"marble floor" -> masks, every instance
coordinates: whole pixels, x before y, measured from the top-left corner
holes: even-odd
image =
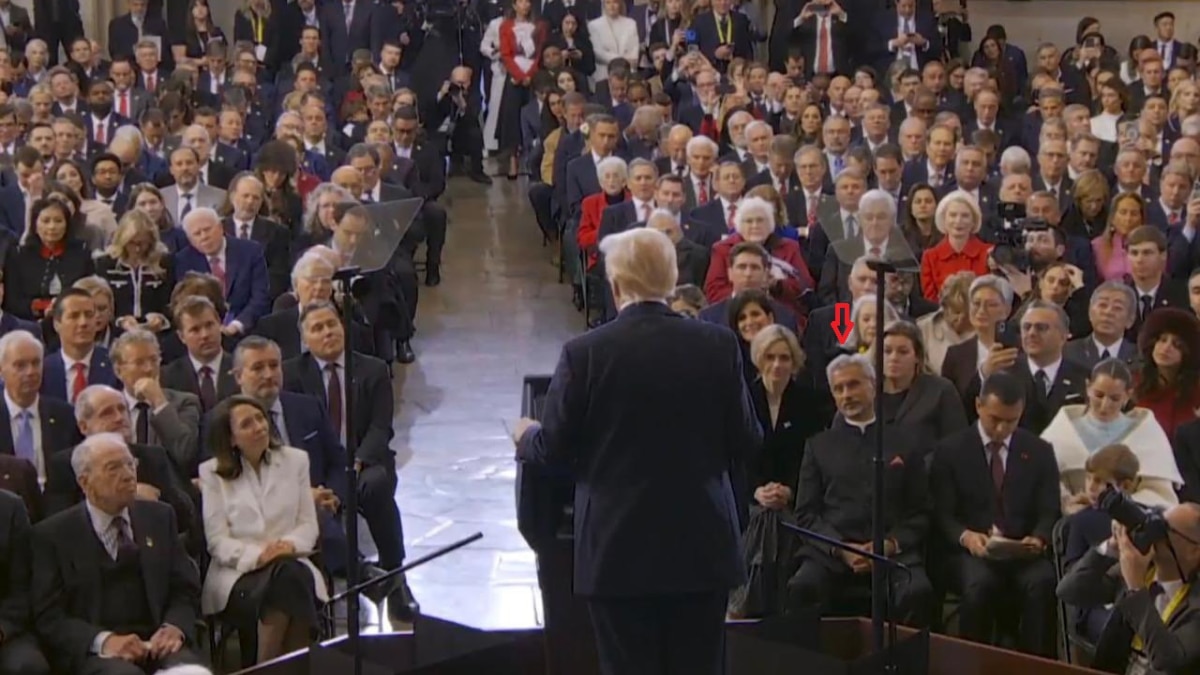
[[[515,527],[513,448],[506,425],[519,416],[522,376],[552,372],[562,342],[582,329],[582,319],[570,305],[570,287],[560,283],[529,207],[524,180],[512,182],[499,178],[491,188],[453,178],[447,193],[451,220],[440,288],[421,290],[415,364],[396,367],[395,449],[401,470],[397,499],[401,509],[409,560],[478,531],[484,539],[410,573],[410,583],[425,613],[481,628],[525,628],[538,626],[541,611],[533,556]]]

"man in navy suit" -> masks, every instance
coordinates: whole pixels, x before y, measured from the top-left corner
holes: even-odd
[[[740,12],[731,11],[731,0],[712,0],[712,12],[701,13],[695,17],[693,25],[699,50],[714,66],[719,72],[724,73],[733,58],[753,59],[753,46],[750,26],[748,18]]]
[[[619,132],[619,126],[616,118],[606,114],[598,114],[588,118],[589,133],[588,138],[588,151],[582,156],[574,158],[567,164],[566,179],[566,204],[570,218],[577,220],[580,214],[580,205],[584,198],[600,191],[600,187],[596,167],[600,161],[614,153]]]
[[[216,212],[206,207],[191,210],[184,219],[183,226],[190,245],[176,254],[176,274],[181,277],[189,271],[195,271],[216,276],[224,285],[229,314],[225,318],[223,332],[227,335],[246,334],[260,317],[266,315],[270,309],[270,281],[262,246],[254,241],[226,237],[220,218]]]
[[[18,149],[13,159],[12,173],[16,175],[16,181],[11,181],[12,175],[7,175],[4,186],[0,190],[0,215],[3,219],[5,226],[19,237],[26,231],[27,211],[33,200],[41,196],[41,192],[45,165],[43,158],[37,149],[27,144]]]
[[[322,45],[335,68],[342,68],[350,64],[350,58],[354,51],[361,49],[369,50],[371,46],[371,27],[372,3],[367,0],[348,0],[348,2],[327,2],[320,10],[320,28]],[[347,17],[347,3],[351,9]]]
[[[934,17],[924,11],[918,11],[916,0],[896,0],[894,11],[883,14],[877,21],[875,45],[878,72],[885,72],[892,61],[901,60],[910,68],[920,71],[926,62],[937,59],[941,53],[940,36]]]
[[[575,472],[574,592],[587,599],[596,636],[602,674],[665,672],[662,664],[672,663],[671,672],[712,675],[724,672],[724,618],[729,589],[746,579],[738,544],[748,495],[743,494],[744,458],[754,456],[762,439],[747,393],[737,339],[728,329],[684,318],[670,310],[665,300],[677,281],[675,248],[666,235],[644,227],[612,236],[602,242],[609,282],[621,313],[616,320],[564,344],[539,422],[523,418],[513,426],[517,461],[561,467]],[[696,369],[697,361],[713,366]]]
[[[95,318],[95,306],[93,298],[86,290],[71,288],[63,291],[53,305],[52,313],[54,329],[60,340],[62,349],[46,357],[41,391],[44,395],[73,403],[83,389],[92,384],[104,384],[119,389],[123,386],[113,370],[106,349],[96,344]]]
[[[394,452],[390,449],[394,403],[391,383],[387,367],[381,360],[355,353],[351,372],[346,372],[345,335],[337,308],[330,302],[315,302],[304,308],[300,317],[303,338],[308,352],[283,364],[284,387],[289,391],[311,395],[322,401],[340,441],[351,444],[355,449],[358,482],[356,486],[360,512],[366,521],[379,552],[379,566],[387,571],[402,565],[405,556],[401,515],[394,500],[398,479],[396,474]],[[420,609],[404,579],[400,577],[389,591],[388,615],[398,620],[410,622]],[[345,408],[346,392],[353,386],[353,400],[359,402],[352,411]]]

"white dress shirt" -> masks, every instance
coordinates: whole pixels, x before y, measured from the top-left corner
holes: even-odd
[[[1048,386],[1052,389],[1058,372],[1062,363],[1061,355],[1060,358],[1054,362],[1043,367],[1039,367],[1032,359],[1027,357],[1027,360],[1031,375],[1034,379],[1036,384],[1036,375],[1039,370],[1043,371],[1047,379]]]
[[[1097,350],[1097,354],[1102,358],[1105,351],[1109,352],[1110,357],[1117,358],[1123,345],[1123,338],[1118,337],[1116,341],[1110,345],[1106,346],[1099,341],[1093,332],[1092,340]]]
[[[280,442],[287,447],[291,445],[288,434],[285,415],[280,401],[277,397],[269,410],[270,416],[276,425]]]
[[[209,362],[204,362],[200,361],[193,355],[189,352],[188,357],[193,367],[197,380],[198,385],[201,377],[201,369],[207,366],[212,370],[212,376],[215,390],[218,381],[223,354],[219,354],[216,358]]]

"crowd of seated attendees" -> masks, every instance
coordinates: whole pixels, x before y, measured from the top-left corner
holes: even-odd
[[[743,542],[752,582],[731,595],[729,613],[741,617],[783,614],[800,607],[851,613],[867,611],[868,561],[782,535],[775,524],[788,521],[869,548],[873,425],[886,427],[886,551],[914,570],[892,580],[901,615],[910,623],[943,628],[941,601],[952,596],[960,603],[959,635],[1055,658],[1057,579],[1108,537],[1097,495],[1110,485],[1183,524],[1193,517],[1175,505],[1196,500],[1200,444],[1200,269],[1200,106],[1195,95],[1196,46],[1174,38],[1175,15],[1161,11],[1124,56],[1105,46],[1100,21],[1083,18],[1075,45],[1013,45],[1002,26],[991,26],[973,43],[962,6],[907,0],[872,8],[832,2],[780,3],[768,36],[753,3],[730,0],[552,1],[531,9],[522,1],[487,26],[481,51],[492,63],[493,91],[525,87],[519,146],[498,146],[530,161],[529,199],[537,224],[591,328],[616,318],[599,243],[610,234],[638,227],[658,228],[675,242],[680,283],[669,304],[684,316],[728,326],[738,337],[750,392],[768,440],[740,492],[752,507]],[[516,72],[503,53],[505,42],[535,24],[533,65]],[[1075,607],[1070,629],[1085,634],[1091,609]],[[1072,541],[1064,568],[1056,569],[1054,550]],[[881,385],[883,419],[875,419],[876,384]],[[875,259],[892,267],[877,276]]]

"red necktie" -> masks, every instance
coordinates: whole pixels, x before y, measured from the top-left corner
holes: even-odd
[[[706,136],[715,141],[719,141],[719,134],[716,123],[712,115],[706,114],[702,120],[699,131],[700,135]]]
[[[100,121],[96,126],[96,144],[103,147],[107,145],[106,135],[107,135],[106,123]]]
[[[642,206],[642,221],[647,222],[651,214],[651,204],[648,202],[644,202]]]
[[[129,95],[127,91],[121,93],[119,96],[119,104],[118,111],[121,116],[130,119],[129,100]]]
[[[153,74],[148,74],[145,79],[146,81],[146,88],[149,93],[155,93],[156,89],[156,76]]]
[[[75,364],[71,367],[74,372],[74,376],[72,384],[71,401],[73,405],[80,394],[88,385],[86,371],[87,365],[80,362]]]
[[[1173,226],[1179,224],[1180,220],[1179,214],[1176,212],[1172,212],[1169,217],[1169,225]]]
[[[228,290],[226,279],[226,272],[218,256],[211,256],[208,260],[211,273],[220,281],[226,293]]]
[[[779,181],[779,196],[782,198],[786,197],[788,192],[788,181],[786,179]]]
[[[807,225],[810,227],[814,226],[817,222],[817,199],[808,199],[807,218]]]
[[[817,73],[828,73],[832,70],[829,63],[830,41],[829,18],[817,18],[820,25],[818,40],[818,54]]]
[[[733,232],[736,228],[736,215],[737,203],[731,203],[729,208],[727,220],[727,227],[730,232]]]
[[[709,199],[709,192],[707,179],[700,179],[698,184],[699,188],[698,193],[698,201],[700,205],[704,205],[708,203]]]

